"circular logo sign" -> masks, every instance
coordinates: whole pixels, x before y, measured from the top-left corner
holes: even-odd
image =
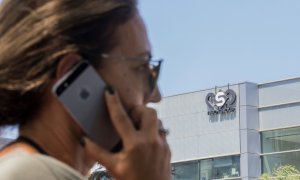
[[[206,103],[209,109],[208,115],[212,115],[226,113],[235,111],[236,101],[236,94],[233,90],[229,89],[227,91],[223,92],[224,91],[220,91],[216,94],[212,93],[209,93],[206,97]]]

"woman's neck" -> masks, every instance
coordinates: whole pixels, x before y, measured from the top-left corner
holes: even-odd
[[[38,114],[29,122],[25,125],[20,128],[20,135],[28,137],[32,140],[47,152],[50,156],[59,160],[67,164],[77,170],[83,173],[84,169],[87,169],[84,161],[85,157],[83,148],[79,142],[81,135],[80,128],[76,124],[72,118],[66,112],[60,104],[51,104],[50,102],[48,107],[41,108]]]

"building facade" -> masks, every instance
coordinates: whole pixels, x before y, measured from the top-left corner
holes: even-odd
[[[300,78],[285,80],[262,84],[257,84],[248,82],[231,85],[163,98],[162,102],[154,106],[158,111],[159,117],[170,131],[168,138],[172,153],[173,177],[174,180],[201,180],[224,179],[259,179],[262,173],[267,173],[272,174],[272,171],[279,166],[288,165],[293,165],[300,170]]]
[[[17,126],[10,126],[8,127],[9,126],[0,128],[0,149],[2,149],[2,148],[13,140],[17,138],[18,134],[18,130]]]

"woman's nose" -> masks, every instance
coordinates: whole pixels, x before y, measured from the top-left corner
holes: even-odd
[[[149,102],[154,103],[160,102],[162,98],[161,95],[160,91],[158,86],[156,86],[154,90],[150,96],[148,100]]]

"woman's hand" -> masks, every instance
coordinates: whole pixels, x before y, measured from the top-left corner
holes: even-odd
[[[155,110],[144,106],[136,107],[132,113],[132,118],[140,120],[140,127],[137,131],[121,103],[117,93],[112,93],[106,92],[105,95],[108,108],[112,122],[123,142],[123,150],[118,153],[113,153],[109,152],[87,139],[85,148],[89,157],[94,159],[107,168],[111,175],[115,177],[118,180],[171,180],[171,168],[170,159],[171,155],[169,147],[166,140],[166,134],[158,132],[162,123],[159,121]]]

